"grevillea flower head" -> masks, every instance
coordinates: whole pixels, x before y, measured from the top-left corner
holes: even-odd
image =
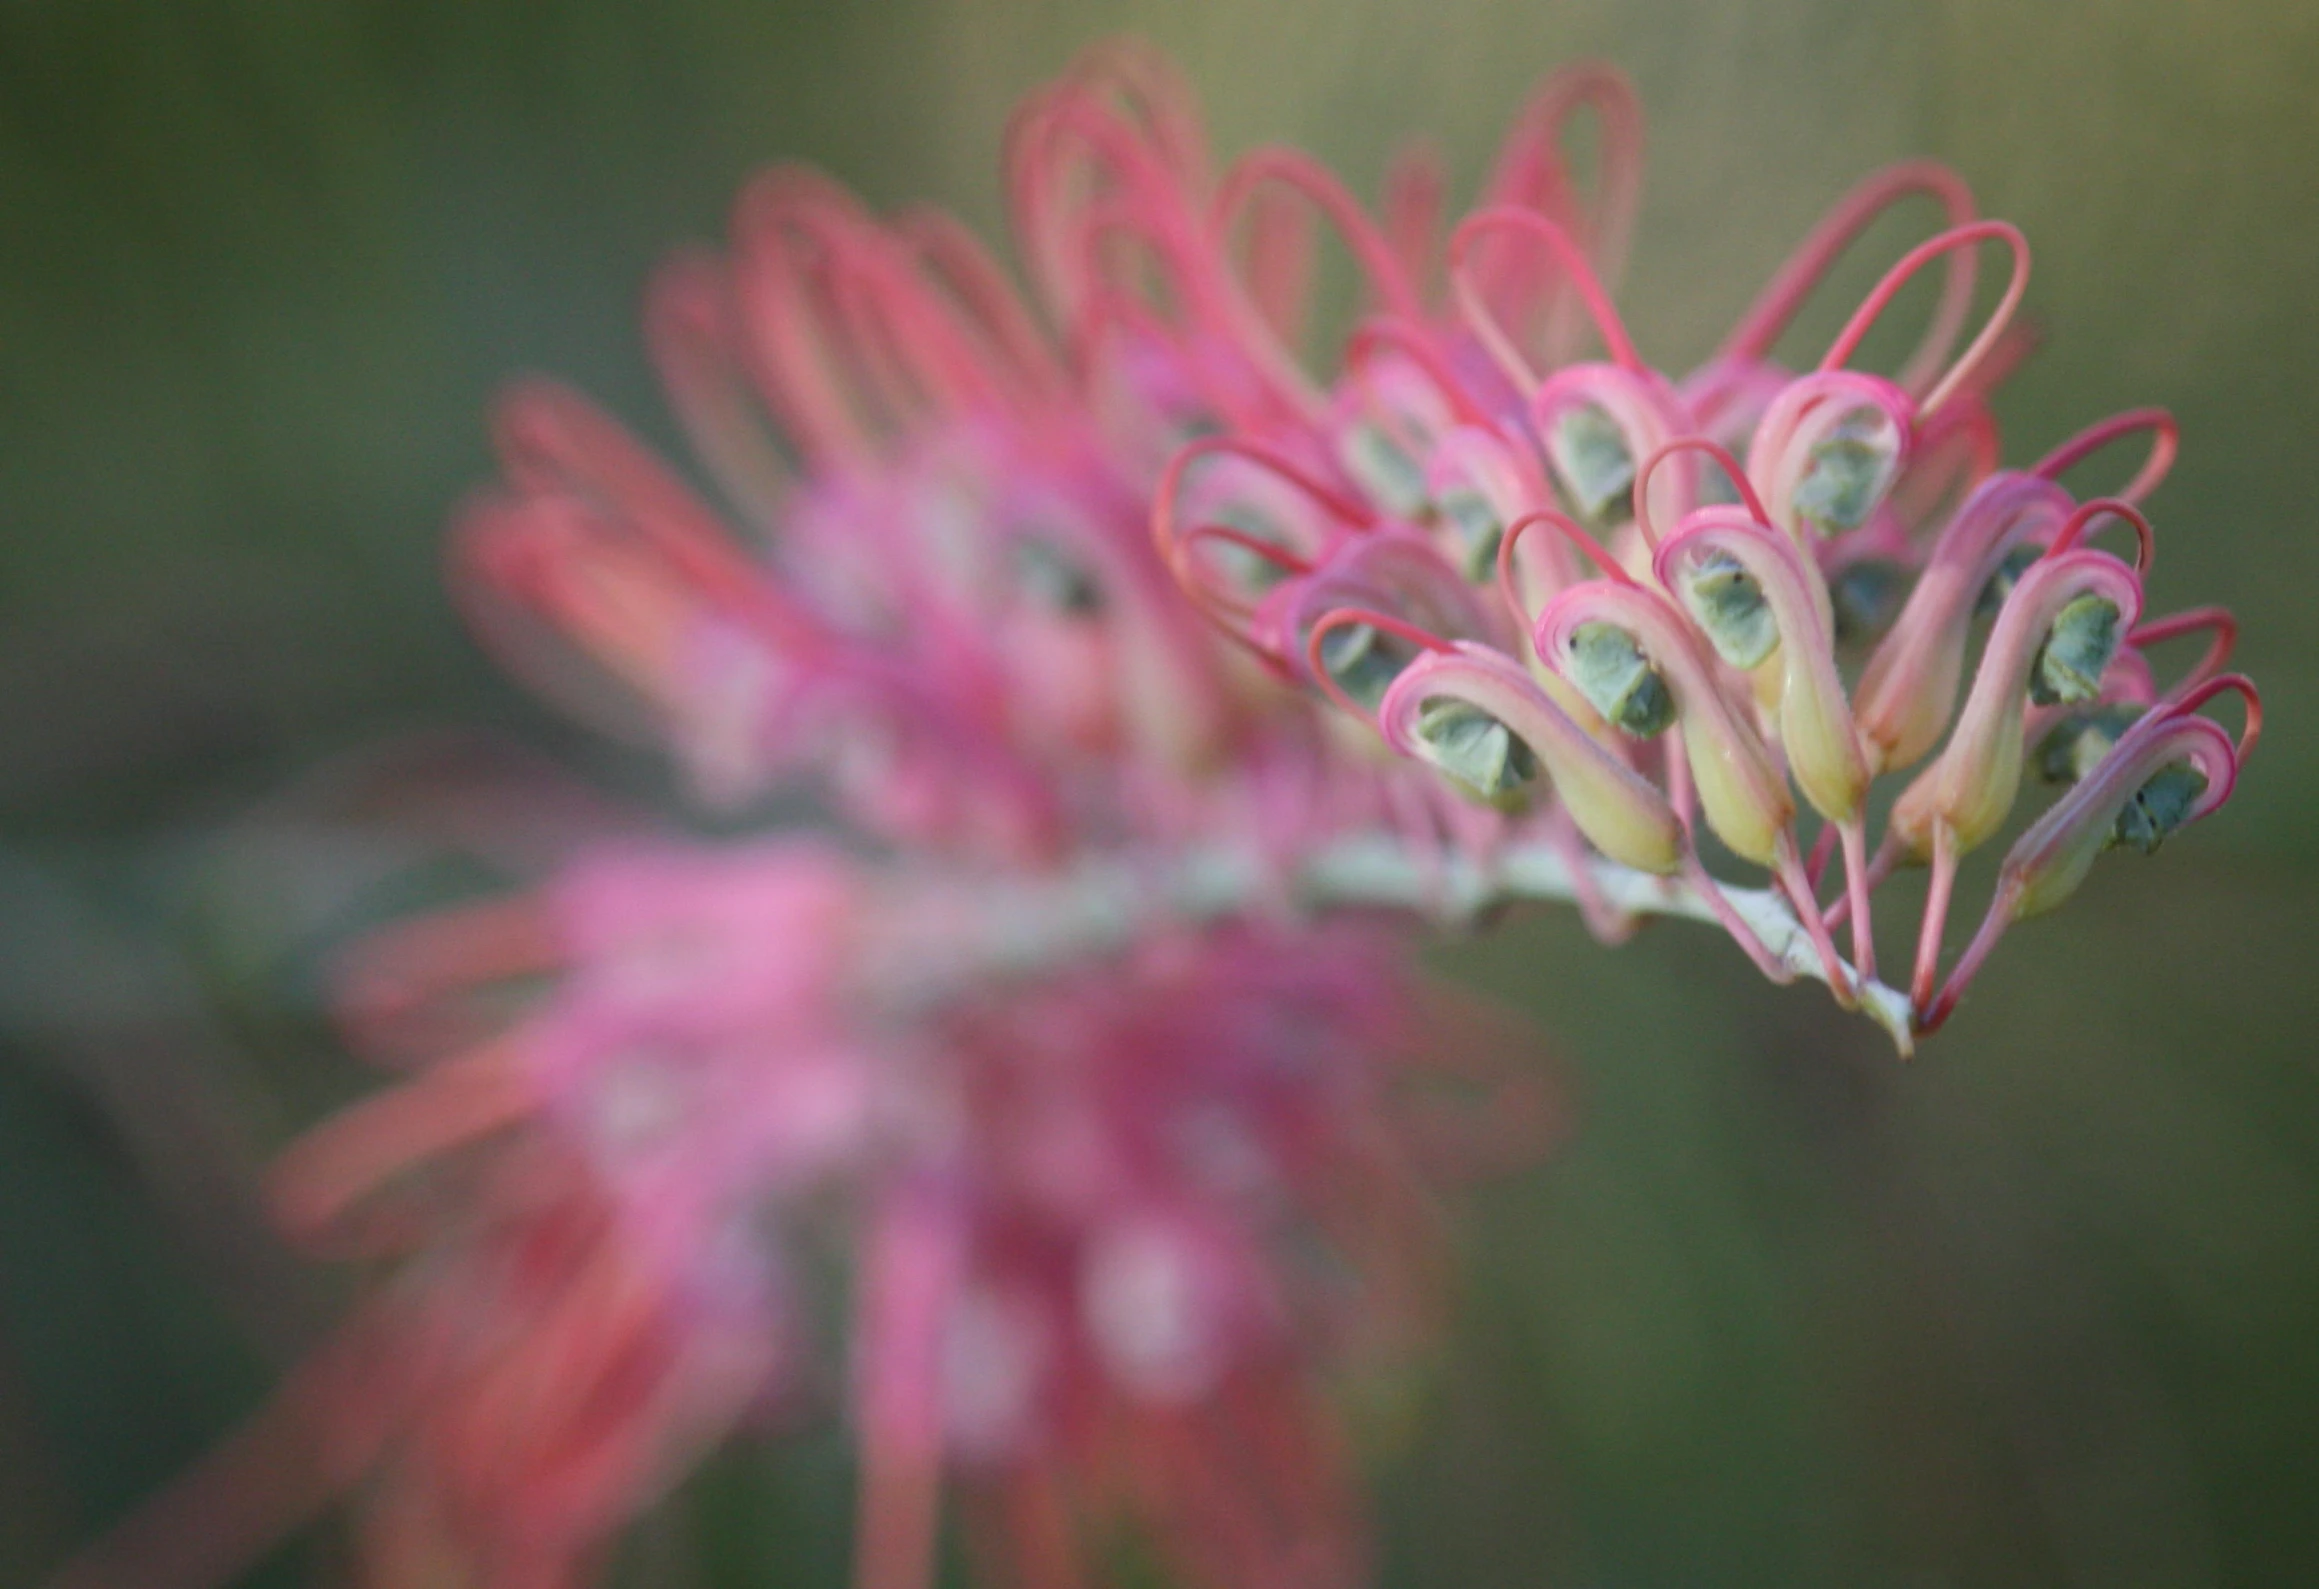
[[[1922,162],[1874,175],[1830,212],[1704,367],[1676,377],[1651,367],[1611,301],[1599,223],[1560,164],[1558,119],[1533,157],[1557,170],[1528,203],[1487,203],[1443,232],[1395,237],[1401,269],[1368,269],[1381,231],[1362,214],[1330,210],[1371,280],[1367,316],[1302,427],[1261,423],[1196,445],[1159,491],[1154,527],[1186,589],[1230,627],[1235,610],[1295,615],[1295,623],[1233,627],[1281,669],[1499,813],[1474,858],[1485,869],[1524,842],[1585,842],[1589,919],[1623,932],[1608,896],[1653,897],[1623,870],[1682,878],[1687,911],[1720,920],[1771,975],[1813,974],[1882,1022],[1904,1050],[1955,1005],[1938,986],[1947,910],[1959,860],[1994,837],[2012,812],[2027,761],[2085,778],[2155,689],[2140,645],[2197,626],[2221,636],[2193,684],[2227,659],[2228,621],[2200,613],[2141,624],[2154,530],[2136,505],[2164,479],[2178,437],[2163,411],[2133,410],[2089,428],[2025,471],[2004,471],[1986,395],[2028,348],[2013,318],[2028,286],[2028,243],[2009,223],[1979,218],[1960,178]],[[1771,348],[1839,255],[1885,210],[1912,194],[1934,198],[1949,224],[1890,267],[1808,372],[1773,364]],[[1905,992],[1877,983],[1871,896],[1901,863],[1932,866],[1932,895]],[[1252,537],[1241,503],[1187,490],[1183,468],[1203,453],[1262,469],[1294,489],[1296,532]],[[1890,378],[1849,366],[1902,287],[1931,269],[1944,275],[1931,324]],[[2118,496],[2078,503],[2058,478],[2117,441],[2149,435],[2150,456]],[[1769,892],[1736,891],[1712,879],[1695,844],[1671,859],[1654,846],[1659,806],[1724,852],[1770,873]],[[1433,417],[1392,429],[1392,467],[1343,418],[1376,412],[1377,348],[1390,348],[1403,413]],[[1626,190],[1630,120],[1605,108],[1600,205]],[[1384,581],[1353,578],[1366,547],[1425,548],[1436,566]],[[1867,841],[1878,781],[1923,760],[1948,745],[1900,796],[1880,846]],[[2005,286],[1968,339],[1979,252],[1995,244],[2011,259]],[[1229,546],[1265,586],[1261,604],[1237,609],[1210,546]],[[2078,543],[2113,520],[2140,537],[2133,564]],[[1634,779],[1605,778],[1571,733],[1581,729]],[[1833,902],[1822,900],[1823,873],[1840,849],[1845,879]],[[1966,665],[1981,619],[1989,634],[1960,710]],[[1832,933],[1850,917],[1853,960],[1840,960]],[[1580,313],[1604,356],[1583,358]],[[1545,95],[1566,117],[1576,93]]]
[[[2155,531],[2139,507],[2174,455],[2172,420],[2131,410],[2008,472],[1984,398],[2019,356],[2028,246],[1939,166],[1895,166],[1842,200],[1698,370],[1657,369],[1614,306],[1639,194],[1639,107],[1617,73],[1586,66],[1547,79],[1462,220],[1426,156],[1397,163],[1378,216],[1308,156],[1264,149],[1216,173],[1188,94],[1151,56],[1112,47],[1028,101],[1009,128],[1005,177],[1031,303],[962,226],[933,213],[881,218],[820,176],[782,169],[746,188],[724,253],[688,252],[653,281],[650,348],[719,505],[576,394],[529,382],[496,415],[501,474],[457,519],[453,580],[478,629],[518,672],[609,730],[662,743],[706,801],[741,808],[797,781],[820,791],[836,834],[717,845],[622,836],[521,892],[395,927],[353,955],[340,1002],[348,1035],[409,1073],[293,1146],[275,1182],[285,1229],[380,1276],[342,1334],[191,1487],[76,1568],[70,1583],[196,1582],[230,1573],[285,1516],[357,1490],[382,1579],[553,1586],[583,1578],[619,1528],[726,1431],[796,1412],[818,1363],[805,1293],[835,1251],[848,1275],[847,1406],[862,1458],[856,1583],[924,1589],[946,1505],[1002,1580],[1079,1584],[1119,1520],[1137,1522],[1187,1580],[1232,1589],[1356,1584],[1366,1568],[1350,1443],[1327,1384],[1423,1337],[1439,1291],[1433,1186],[1535,1144],[1540,1101],[1485,1024],[1415,987],[1393,919],[1460,922],[1507,898],[1568,898],[1607,942],[1654,913],[1718,922],[1774,980],[1813,976],[1908,1045],[1944,1021],[2008,924],[2060,904],[2104,847],[2149,848],[2226,800],[2260,723],[2222,612],[2143,615]],[[1780,334],[1869,221],[1911,194],[1937,200],[1948,225],[1893,265],[1809,371],[1773,361]],[[2001,835],[2028,770],[2067,787],[2006,856],[1985,924],[1944,983],[1942,938],[1959,862]],[[1319,223],[1327,223],[1366,284],[1363,318],[1327,369],[1301,361]],[[1891,870],[1934,869],[1910,988],[1877,981],[1871,901]],[[1943,283],[1919,346],[1890,377],[1849,367],[1902,286],[1931,269]],[[2078,502],[2059,476],[2139,433],[2151,456],[2117,497]],[[2009,253],[2008,284],[1968,340],[1979,250]],[[2162,688],[2149,653],[2193,632],[2213,637],[2184,682]],[[1593,181],[1570,170],[1564,134],[1582,112],[1598,123]],[[2199,713],[2230,690],[2250,705],[2237,741]],[[1911,774],[1875,847],[1879,782]],[[2126,524],[2133,559],[2085,544]]]

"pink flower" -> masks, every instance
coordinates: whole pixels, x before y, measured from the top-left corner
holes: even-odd
[[[2024,352],[2026,243],[1937,166],[1894,168],[1840,202],[1709,361],[1687,375],[1652,368],[1609,290],[1629,243],[1639,179],[1639,112],[1623,79],[1600,67],[1549,78],[1500,157],[1479,209],[1445,228],[1440,173],[1406,161],[1378,218],[1303,155],[1261,150],[1214,175],[1187,95],[1149,56],[1105,50],[1032,99],[1008,141],[1008,187],[1036,309],[955,222],[878,218],[822,178],[778,170],[737,205],[726,255],[691,254],[656,280],[646,316],[655,356],[720,509],[580,397],[538,382],[509,395],[497,419],[502,478],[461,515],[453,570],[480,631],[530,680],[608,729],[662,743],[707,801],[742,806],[804,780],[825,795],[843,837],[723,845],[609,842],[525,896],[418,920],[355,956],[341,1001],[353,1041],[406,1063],[408,1078],[315,1130],[284,1157],[276,1188],[291,1235],[381,1276],[342,1334],[186,1492],[74,1581],[125,1581],[160,1559],[214,1579],[288,1515],[361,1491],[380,1580],[558,1585],[743,1419],[791,1406],[813,1369],[796,1293],[833,1250],[848,1259],[849,1409],[862,1456],[856,1580],[866,1589],[927,1583],[946,1492],[972,1544],[1003,1579],[1086,1581],[1089,1540],[1136,1521],[1189,1580],[1223,1589],[1357,1582],[1366,1559],[1345,1437],[1323,1382],[1408,1349],[1437,1306],[1439,1252],[1432,1187],[1536,1142],[1541,1106],[1483,1028],[1417,993],[1388,915],[1457,919],[1514,896],[1571,898],[1614,941],[1646,912],[1720,922],[1768,974],[1810,974],[1906,1046],[1941,1023],[2007,923],[2053,907],[2113,843],[2153,847],[2217,807],[2256,737],[2253,689],[2232,675],[2227,615],[2142,620],[2172,422],[2153,410],[2098,424],[2025,471],[2004,470],[1987,391]],[[1948,228],[1895,264],[1809,372],[1769,358],[1831,262],[1881,211],[1911,193],[1935,198]],[[1987,924],[1944,985],[1943,928],[1959,861],[1995,840],[2030,765],[2077,786],[2032,824],[2005,862]],[[1300,362],[1315,219],[1325,220],[1367,283],[1359,329],[1326,370]],[[1878,982],[1870,903],[1892,868],[1929,863],[1934,889],[1906,993]],[[1943,288],[1916,352],[1889,378],[1849,368],[1862,339],[1908,279],[1937,266]],[[2150,458],[2117,497],[2077,502],[2056,478],[2125,436],[2152,438]],[[1582,110],[1598,120],[1599,169],[1581,204],[1563,132]],[[2006,288],[1966,340],[1978,249],[2010,256]],[[2147,651],[2212,631],[2208,655],[2171,691]],[[1877,780],[1922,764],[1872,849]],[[2195,713],[2219,692],[2250,702],[2237,743]],[[2121,521],[2136,532],[2131,563],[2085,540]],[[1709,874],[1717,853],[1768,875],[1738,889]]]
[[[1589,845],[1568,885],[1607,936],[1625,931],[1607,896],[1668,899],[1671,877],[1776,980],[1806,971],[1883,1022],[1903,1049],[1947,1018],[1982,955],[1941,980],[1946,918],[1961,859],[2003,828],[2040,735],[2070,736],[2040,763],[2061,778],[2087,777],[2127,719],[2157,693],[2143,648],[2195,626],[2219,637],[2173,703],[2228,660],[2230,622],[2207,610],[2140,624],[2154,532],[2135,505],[2164,479],[2177,439],[2163,411],[2134,410],[2088,428],[2026,471],[2006,471],[1984,395],[2027,349],[2011,320],[2027,285],[2028,245],[2010,224],[1977,218],[1962,180],[1928,164],[1876,174],[1830,213],[1706,365],[1679,378],[1649,366],[1610,299],[1631,209],[1637,118],[1618,78],[1582,70],[1544,89],[1482,207],[1442,233],[1415,209],[1381,223],[1309,164],[1259,152],[1222,177],[1217,231],[1261,184],[1296,191],[1338,230],[1366,281],[1367,311],[1326,383],[1285,362],[1276,326],[1246,327],[1229,314],[1180,335],[1181,361],[1235,331],[1273,400],[1245,405],[1221,382],[1209,400],[1226,429],[1185,448],[1158,487],[1154,528],[1185,593],[1275,668],[1499,815],[1483,860],[1529,833]],[[1952,224],[1890,268],[1808,373],[1779,369],[1768,351],[1843,248],[1896,200],[1918,192],[1939,200]],[[1901,863],[1931,865],[1932,890],[1905,996],[1877,983],[1871,896]],[[2145,768],[2131,819],[2167,832],[2221,803],[2164,794],[2185,779],[2221,792],[2255,737]],[[1892,379],[1850,369],[1854,354],[1903,285],[1939,265],[1943,295],[1916,351]],[[1222,285],[1177,294],[1188,304],[1262,302],[1283,327],[1301,318],[1296,287],[1222,246],[1211,254]],[[2120,495],[2078,502],[2056,482],[2063,472],[2136,433],[2151,437],[2151,452]],[[1584,102],[1597,109],[1603,151],[1593,207],[1580,206],[1557,153],[1564,121]],[[1770,892],[1736,891],[1709,876],[1689,833],[1701,824],[1724,851],[1769,873]],[[1930,754],[1947,734],[1947,749],[1907,787],[1873,856],[1866,836],[1875,783]],[[2011,256],[2007,286],[1967,341],[1977,251],[1993,243]],[[2080,542],[2119,521],[2140,538],[2133,564]],[[1972,627],[1983,610],[1996,614],[1971,690],[1957,704]],[[1824,902],[1821,875],[1840,849],[1843,892]],[[1832,935],[1850,917],[1852,963]],[[2102,705],[2098,723],[2058,710]]]

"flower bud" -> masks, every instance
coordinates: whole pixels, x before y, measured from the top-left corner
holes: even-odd
[[[1977,486],[1940,535],[1899,616],[1865,666],[1853,697],[1856,717],[1872,766],[1879,770],[1910,766],[1933,750],[1950,721],[1962,680],[1975,605],[2012,553],[2052,534],[2071,511],[2070,498],[2052,483],[2021,474],[1999,474]]]
[[[2225,731],[2206,718],[2160,710],[2134,724],[2094,769],[2023,833],[2006,858],[2000,874],[1999,897],[2012,921],[2054,910],[2077,889],[2101,851],[2118,846],[2153,852],[2166,836],[2222,805],[2234,786],[2240,755]]]
[[[1952,829],[1960,855],[1986,841],[2002,825],[2016,797],[2022,770],[2025,710],[2059,632],[2064,663],[2054,676],[2074,690],[2076,663],[2088,660],[2105,631],[2114,639],[2121,617],[2128,626],[2140,613],[2139,581],[2128,567],[2107,553],[2080,549],[2044,557],[2026,573],[1998,617],[1955,733],[1939,759],[1903,794],[1893,813],[1893,830],[1919,859],[1931,854],[1936,821]]]
[[[1859,529],[1884,499],[1907,460],[1911,405],[1904,392],[1878,378],[1845,371],[1823,371],[1791,381],[1766,408],[1748,450],[1749,472],[1775,523],[1802,544]]]
[[[2135,847],[2145,854],[2154,854],[2166,837],[2188,821],[2211,782],[2195,764],[2181,760],[2162,767],[2133,794],[2119,812],[2112,829],[2110,845]]]
[[[1613,365],[1585,364],[1567,367],[1544,382],[1532,399],[1530,416],[1534,431],[1542,439],[1552,475],[1582,522],[1600,529],[1624,523],[1634,517],[1633,490],[1640,467],[1689,426],[1664,381]],[[1688,510],[1697,471],[1685,456],[1657,474],[1651,509],[1660,522],[1669,522]]]
[[[1388,691],[1378,710],[1379,727],[1394,750],[1430,764],[1476,797],[1504,807],[1521,802],[1542,768],[1582,834],[1609,859],[1660,876],[1679,870],[1684,852],[1682,826],[1664,796],[1584,730],[1512,659],[1485,647],[1461,644],[1416,658]]]
[[[1534,637],[1538,655],[1600,706],[1594,687],[1634,680],[1627,693],[1604,687],[1602,695],[1636,715],[1663,690],[1682,733],[1683,752],[1709,825],[1733,852],[1758,865],[1770,865],[1795,813],[1784,783],[1757,732],[1737,716],[1717,680],[1713,662],[1684,618],[1665,597],[1634,583],[1592,581],[1561,593],[1540,613]],[[1645,674],[1657,682],[1649,687],[1639,682]],[[1633,659],[1622,672],[1621,657]]]
[[[1322,567],[1277,588],[1257,610],[1250,631],[1255,645],[1293,672],[1306,673],[1315,666],[1362,711],[1372,710],[1384,687],[1424,645],[1420,637],[1493,638],[1499,629],[1468,586],[1442,559],[1427,539],[1413,530],[1388,529],[1348,538]],[[1339,611],[1353,611],[1381,621],[1328,621]]]
[[[1709,508],[1698,511],[1659,549],[1653,569],[1662,583],[1681,592],[1721,656],[1738,667],[1749,654],[1768,676],[1776,698],[1780,739],[1798,786],[1816,810],[1833,821],[1850,822],[1858,816],[1871,778],[1835,663],[1825,589],[1816,571],[1790,539],[1739,511]],[[1768,631],[1770,642],[1758,645],[1759,631]],[[1698,595],[1703,577],[1709,594]]]
[[[1898,471],[1902,450],[1900,429],[1881,408],[1864,405],[1843,412],[1822,438],[1810,443],[1806,464],[1794,488],[1792,500],[1797,515],[1825,537],[1859,528],[1888,492]]]

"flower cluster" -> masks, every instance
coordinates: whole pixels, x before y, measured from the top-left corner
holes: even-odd
[[[2006,925],[2060,905],[2104,847],[2144,849],[2225,802],[2261,724],[2252,683],[2224,673],[2236,626],[2219,608],[2144,617],[2154,530],[2137,505],[2167,474],[2178,440],[2170,415],[2136,409],[2092,425],[2026,470],[2004,469],[1986,394],[2028,347],[2012,320],[2027,283],[2028,245],[2009,223],[1977,219],[1964,184],[1943,168],[1911,163],[1873,175],[1831,211],[1704,365],[1677,380],[1643,362],[1607,288],[1631,212],[1637,117],[1620,78],[1577,72],[1546,87],[1479,207],[1442,237],[1426,204],[1406,202],[1378,222],[1320,170],[1291,156],[1255,155],[1227,178],[1214,207],[1219,247],[1260,188],[1295,194],[1340,229],[1373,305],[1325,385],[1263,356],[1246,368],[1291,372],[1236,413],[1230,383],[1210,395],[1227,428],[1182,450],[1157,491],[1154,531],[1186,593],[1255,654],[1521,830],[1584,837],[1574,890],[1600,933],[1615,940],[1629,925],[1604,897],[1613,870],[1679,882],[1775,981],[1806,969],[1885,1025],[1902,1049],[1943,1023]],[[1951,224],[1890,267],[1808,373],[1774,364],[1770,350],[1837,257],[1881,212],[1914,193],[1938,200]],[[2030,767],[2067,791],[2008,851],[1984,925],[1944,980],[1944,936],[1959,860],[2001,834]],[[1878,984],[1871,898],[1900,866],[1929,866],[1931,883],[1905,995]],[[1898,293],[1936,263],[1945,277],[1930,326],[1891,378],[1849,366]],[[1605,145],[1592,209],[1579,205],[1553,156],[1564,119],[1592,101]],[[2117,495],[2078,501],[2059,477],[2113,444],[2147,434],[2148,458]],[[1774,929],[1704,866],[1704,842],[1770,876]],[[2009,282],[1961,352],[1982,246],[2010,255]],[[2157,685],[2149,650],[2191,632],[2213,637],[2204,654],[2172,688]],[[2247,722],[2236,742],[2197,712],[2225,691],[2242,696]],[[1914,773],[1898,789],[1873,855],[1867,838],[1881,779]],[[2135,537],[2131,561],[2084,543],[2115,523]],[[1840,853],[1842,887],[1824,901],[1823,876]],[[1571,356],[1589,328],[1604,357]],[[1851,963],[1834,942],[1849,917]]]
[[[1544,1104],[1477,1015],[1415,986],[1398,922],[1457,919],[1505,898],[1570,898],[1608,940],[1655,913],[1719,921],[1773,978],[1812,975],[1907,1043],[1941,1023],[2007,922],[2057,905],[2105,846],[2149,847],[2222,803],[2259,722],[2222,613],[2143,616],[2152,534],[2137,505],[2172,459],[2172,422],[2142,411],[2099,424],[2026,471],[2003,470],[1985,395],[2017,356],[2026,248],[1939,167],[1895,167],[1840,203],[1705,366],[1677,381],[1644,364],[1610,300],[1637,209],[1640,115],[1623,79],[1593,67],[1549,78],[1515,128],[1476,211],[1444,231],[1443,178],[1421,157],[1395,167],[1377,218],[1312,160],[1266,149],[1214,174],[1188,95],[1147,55],[1110,48],[1026,104],[1010,131],[1007,181],[1032,304],[960,225],[932,212],[883,220],[816,175],[776,170],[741,195],[728,252],[678,258],[650,289],[650,348],[723,510],[575,394],[526,385],[498,413],[502,476],[457,522],[453,580],[480,634],[524,677],[613,732],[665,744],[704,800],[740,810],[804,781],[851,836],[613,844],[519,894],[407,923],[353,956],[340,1005],[354,1042],[412,1072],[293,1146],[275,1182],[287,1230],[380,1275],[351,1322],[194,1490],[243,1502],[124,1533],[71,1581],[149,1581],[156,1560],[229,1566],[286,1513],[355,1487],[377,1581],[564,1585],[711,1442],[804,1398],[829,1274],[844,1275],[863,1589],[920,1589],[931,1573],[944,1496],[1002,1580],[1078,1584],[1120,1521],[1136,1523],[1188,1581],[1249,1588],[1358,1582],[1363,1528],[1327,1381],[1420,1340],[1439,1287],[1433,1186],[1536,1142]],[[1897,264],[1808,374],[1770,352],[1839,253],[1907,195],[1932,197],[1952,224]],[[2008,852],[1986,924],[1943,984],[1942,934],[1957,862],[2003,829],[2027,768],[2069,788]],[[1302,362],[1320,220],[1346,245],[1367,292],[1357,329],[1323,375]],[[1912,986],[1876,981],[1871,897],[1903,863],[1934,869]],[[1934,264],[1944,277],[1930,328],[1891,379],[1848,368],[1896,291]],[[2057,479],[2111,442],[2142,433],[2151,456],[2120,495],[2077,502]],[[2011,282],[1961,353],[1981,245],[2012,252]],[[2214,641],[2180,684],[2161,687],[2146,653],[2193,630]],[[1577,115],[1597,122],[1598,170],[1581,184],[1563,150]],[[2236,744],[2198,710],[2232,688],[2250,709]],[[1869,845],[1876,781],[1921,765]],[[2136,533],[2131,562],[2084,543],[2115,521]],[[1763,868],[1768,888],[1720,882],[1707,862]],[[284,1442],[319,1455],[282,1481]]]

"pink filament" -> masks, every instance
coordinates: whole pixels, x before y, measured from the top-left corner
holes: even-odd
[[[1504,372],[1526,393],[1538,384],[1538,375],[1495,317],[1474,284],[1467,262],[1477,239],[1494,232],[1515,231],[1544,243],[1575,284],[1612,361],[1635,375],[1647,373],[1608,294],[1582,250],[1560,226],[1531,210],[1501,206],[1477,211],[1458,226],[1449,243],[1448,270],[1454,296],[1464,320]]]
[[[1666,459],[1680,452],[1692,451],[1705,453],[1719,465],[1741,494],[1743,505],[1756,522],[1769,525],[1770,518],[1753,483],[1727,447],[1706,437],[1691,436],[1672,439],[1652,454],[1638,473],[1633,490],[1637,524],[1647,545],[1656,553],[1660,540],[1648,516],[1647,487],[1654,472]]]
[[[1355,702],[1336,683],[1321,662],[1321,647],[1329,631],[1359,622],[1432,652],[1447,652],[1454,649],[1449,642],[1401,618],[1368,608],[1343,607],[1332,609],[1315,622],[1307,636],[1304,659],[1313,682],[1339,707],[1355,719],[1374,724],[1374,713]]]
[[[1854,313],[1818,366],[1824,371],[1843,367],[1902,286],[1927,264],[1947,254],[1991,240],[2004,241],[2013,255],[2013,268],[2006,289],[1979,333],[1919,404],[1919,418],[1929,417],[1959,392],[2002,337],[2026,289],[2029,261],[2028,243],[2016,227],[2001,221],[1979,221],[1951,228],[1917,247],[1891,268]]]
[[[1903,198],[1920,194],[1939,200],[1952,227],[1970,223],[1975,214],[1971,191],[1954,171],[1936,162],[1899,163],[1872,174],[1833,207],[1775,274],[1724,341],[1717,358],[1752,362],[1763,359],[1844,251],[1878,217]],[[1921,390],[1954,341],[1968,312],[1976,274],[1974,256],[1967,250],[1951,254],[1938,308],[1919,345],[1905,365],[1897,384],[1912,392]]]
[[[2054,481],[2063,473],[2119,439],[2138,432],[2148,432],[2151,438],[2150,450],[2141,467],[2114,497],[2135,505],[2157,487],[2169,473],[2179,445],[2179,426],[2169,411],[2152,407],[2126,411],[2096,424],[2061,443],[2031,468],[2031,474]]]
[[[2048,559],[2056,559],[2067,553],[2087,534],[2094,523],[2105,515],[2123,519],[2134,529],[2137,539],[2136,575],[2146,578],[2155,556],[2154,530],[2140,510],[2121,498],[2095,498],[2077,507],[2057,531],[2042,555]]]
[[[2174,708],[2195,689],[2214,677],[2229,659],[2235,649],[2239,629],[2234,615],[2218,605],[2190,609],[2139,625],[2128,637],[2128,644],[2142,650],[2188,633],[2209,632],[2214,636],[2207,650],[2160,705]]]

